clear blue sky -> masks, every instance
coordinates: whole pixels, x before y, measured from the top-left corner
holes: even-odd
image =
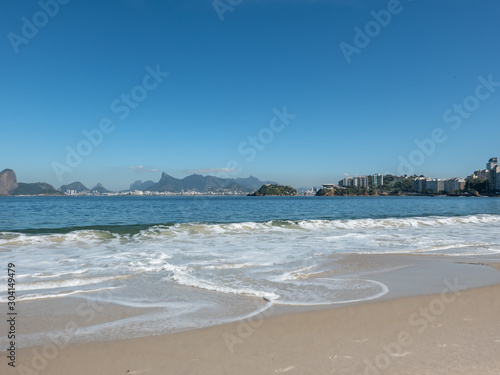
[[[500,85],[482,85],[478,77],[500,83],[500,3],[496,0],[404,0],[398,2],[346,0],[267,0],[219,1],[217,11],[211,1],[161,0],[60,0],[57,10],[52,0],[41,0],[48,12],[36,1],[3,0],[0,4],[0,127],[0,168],[14,168],[20,182],[46,181],[56,186],[78,180],[90,187],[100,182],[110,189],[123,189],[136,179],[158,181],[162,171],[179,178],[194,172],[217,174],[218,169],[238,167],[234,177],[255,176],[298,187],[338,181],[344,174],[399,173],[402,155],[406,160],[418,148],[415,141],[430,138],[435,129],[443,128],[442,143],[426,144],[429,150],[422,160],[414,153],[414,173],[437,177],[464,176],[484,166],[490,156],[500,156]],[[89,152],[83,131],[98,129],[102,119],[110,119],[106,133]],[[82,156],[70,166],[67,162],[68,147],[76,151],[79,144]],[[286,126],[279,119],[271,121],[285,106],[290,117]],[[356,35],[355,28],[371,34],[369,43]],[[147,67],[167,74],[148,78]],[[248,143],[248,137],[257,137],[257,147]],[[124,99],[133,92],[137,101]],[[376,22],[372,11],[382,13]],[[457,110],[455,103],[469,109]],[[53,165],[59,167],[59,179]]]

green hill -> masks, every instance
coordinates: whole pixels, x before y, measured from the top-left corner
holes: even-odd
[[[51,185],[43,182],[37,183],[18,183],[18,187],[12,191],[11,191],[9,195],[66,195],[62,192],[57,190]]]
[[[80,182],[79,181],[66,185],[62,185],[59,190],[65,193],[68,193],[68,191],[72,190],[76,191],[76,193],[86,192],[90,190],[84,185]]]
[[[247,196],[293,196],[297,195],[297,191],[290,186],[286,186],[274,184],[263,184],[261,188]]]
[[[95,193],[93,192],[100,194],[111,193],[111,191],[107,189],[100,183],[99,183],[91,189],[90,188],[90,192]]]

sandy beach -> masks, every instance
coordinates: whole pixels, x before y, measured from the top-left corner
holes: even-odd
[[[500,375],[500,0],[425,1],[409,0],[260,0],[155,0],[87,1],[54,0],[0,1],[2,48],[0,131],[0,375]]]
[[[243,321],[200,329],[158,336],[103,342],[81,343],[65,345],[64,339],[43,346],[17,349],[15,369],[7,365],[6,352],[2,353],[2,374],[48,374],[52,375],[73,374],[144,374],[148,375],[171,374],[318,374],[500,374],[500,326],[498,318],[500,311],[500,284],[464,290],[459,278],[442,280],[442,293],[392,299],[306,312],[284,314],[271,310]],[[476,266],[486,269],[500,268],[498,264]]]

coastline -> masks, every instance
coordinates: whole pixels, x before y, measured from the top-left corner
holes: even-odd
[[[172,193],[165,195],[160,194],[142,195],[125,194],[123,195],[60,195],[63,197],[147,197],[221,197],[225,197],[229,198],[234,197],[257,197],[264,198],[268,197],[277,198],[288,198],[319,197],[321,198],[326,197],[330,198],[335,197],[335,198],[342,197],[372,197],[376,198],[385,197],[433,197],[471,198],[496,198],[500,197],[500,194],[492,195],[468,195],[446,194],[422,194],[418,193],[404,194],[381,194],[367,195],[363,194],[341,195],[335,195],[331,196],[325,195],[321,196],[317,195],[300,194],[294,195],[263,195],[235,194],[183,194]],[[39,196],[57,196],[55,195],[36,195]],[[26,197],[30,195],[22,195]]]
[[[427,290],[416,284],[412,294],[408,295],[408,285],[401,285],[400,290],[381,299],[359,303],[305,309],[276,307],[245,320],[193,330],[155,336],[124,339],[107,342],[99,341],[64,345],[62,341],[34,347],[18,348],[16,355],[16,369],[7,366],[6,351],[0,354],[2,365],[6,367],[5,375],[18,374],[21,369],[30,374],[143,374],[152,375],[169,373],[184,374],[254,374],[277,373],[302,374],[431,374],[438,370],[440,374],[495,374],[500,365],[500,328],[497,319],[500,308],[500,281],[495,279],[481,280],[490,286],[473,287],[469,282],[464,282],[465,268],[476,275],[497,273],[500,277],[500,262],[496,260],[455,259],[450,261],[427,262],[424,256],[422,266],[436,266],[427,268],[428,274],[434,274],[435,280],[426,279]],[[423,269],[417,266],[411,273],[404,269],[387,277],[393,284],[412,284]],[[391,256],[380,259],[387,263]],[[400,278],[406,273],[408,281]]]
[[[75,195],[61,194],[63,195],[55,194],[20,195],[0,195],[0,197],[71,197],[101,197],[105,198],[114,197],[245,197],[249,196],[256,197],[246,193],[238,194],[190,194],[170,193],[168,194],[144,194],[140,195],[136,194],[112,194],[108,195],[98,194],[79,194]],[[307,194],[287,195],[262,195],[257,197],[341,197],[442,197],[465,198],[500,198],[500,194],[481,195],[465,194],[424,194],[420,193],[400,194],[394,194],[388,193],[386,194],[359,194],[337,195],[311,195]]]

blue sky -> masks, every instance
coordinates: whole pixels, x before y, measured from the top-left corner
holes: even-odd
[[[179,178],[195,172],[235,177],[253,176],[299,187],[338,181],[345,174],[395,173],[409,171],[434,177],[464,176],[484,166],[488,158],[500,155],[500,38],[500,2],[493,0],[362,1],[350,0],[229,0],[212,1],[150,0],[93,1],[65,0],[20,1],[7,0],[0,2],[0,124],[1,128],[0,169],[13,168],[21,182],[45,181],[57,186],[79,180],[89,187],[99,182],[111,189],[125,189],[133,180],[159,180],[162,171]],[[93,144],[84,136],[83,131],[94,133]],[[285,123],[275,115],[286,110]],[[103,121],[107,134],[98,128]]]

